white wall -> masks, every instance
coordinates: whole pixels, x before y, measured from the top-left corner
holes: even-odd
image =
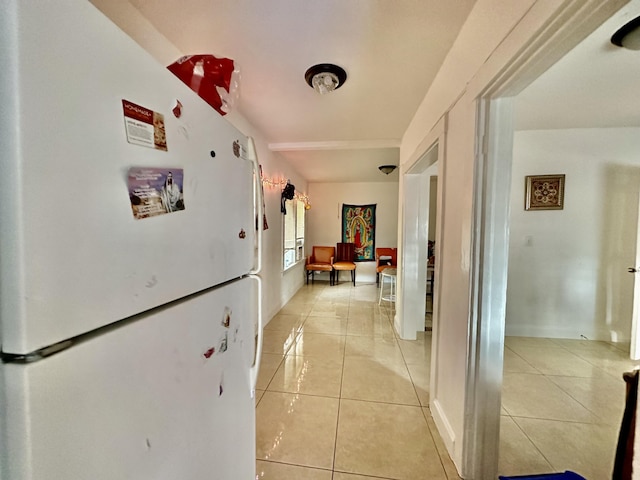
[[[303,265],[297,265],[286,272],[282,270],[283,258],[283,219],[280,210],[280,191],[276,189],[264,188],[266,211],[269,229],[264,232],[263,245],[263,267],[261,275],[263,279],[263,309],[265,323],[272,318],[303,284]],[[133,7],[128,7],[126,15],[117,15],[119,10],[128,5],[110,0],[93,0],[91,2],[163,65],[168,65],[181,56],[195,52],[181,52],[162,35]],[[245,134],[254,138],[259,161],[263,168],[263,173],[266,177],[290,179],[298,191],[306,193],[306,181],[278,154],[270,151],[267,147],[268,142],[264,139],[261,133],[236,112],[232,112],[224,117]]]
[[[472,300],[470,296],[474,183],[476,146],[477,114],[476,101],[505,70],[530,42],[540,34],[552,19],[558,18],[557,11],[569,2],[530,0],[514,2],[502,0],[478,0],[402,139],[400,155],[402,172],[408,169],[433,142],[428,138],[441,120],[445,120],[445,132],[439,145],[445,149],[444,172],[439,184],[443,201],[442,205],[439,292],[439,311],[437,336],[434,329],[433,347],[438,352],[432,372],[431,411],[438,429],[459,472],[466,476],[464,458],[465,430],[466,379],[469,326],[473,313],[471,309]],[[403,181],[401,176],[399,198],[403,197]],[[402,228],[399,232],[401,244]]]
[[[263,269],[261,275],[263,279],[263,304],[265,321],[270,320],[289,300],[303,284],[304,277],[303,270],[303,261],[283,272],[283,231],[284,218],[280,210],[281,188],[264,186],[265,203],[267,220],[269,228],[263,232]],[[267,148],[268,143],[254,127],[236,113],[232,112],[227,116],[229,121],[246,134],[252,136],[256,144],[258,158],[263,169],[263,174],[266,178],[290,180],[296,188],[296,192],[307,193],[307,182],[278,154],[271,151]]]
[[[509,270],[506,330],[507,335],[585,338],[612,341],[630,341],[633,276],[627,273],[627,267],[634,266],[640,184],[640,128],[594,129],[527,131],[516,132],[514,140],[513,172],[511,198]],[[525,175],[564,173],[566,177],[564,210],[524,211]]]
[[[309,233],[306,240],[306,255],[310,254],[313,245],[321,245],[332,246],[341,241],[342,230],[342,204],[359,205],[376,204],[376,220],[375,247],[397,247],[398,213],[398,184],[393,182],[380,182],[378,183],[309,183],[309,194],[312,208],[307,211],[306,226]],[[356,268],[356,283],[365,282],[375,282],[375,261],[370,262],[358,262]]]
[[[446,139],[441,139],[440,147],[446,150],[443,168],[445,173],[440,180],[441,195],[443,199],[441,227],[439,294],[439,312],[437,332],[432,341],[438,353],[432,368],[432,390],[430,394],[431,411],[440,434],[459,472],[463,473],[463,457],[466,371],[468,342],[471,234],[476,113],[474,98],[464,97],[468,84],[494,50],[535,1],[507,2],[496,0],[478,0],[439,72],[403,137],[400,153],[402,171],[408,170],[419,158],[430,143],[424,143],[443,115],[447,115],[446,128]],[[403,198],[403,184],[401,176],[400,189]]]

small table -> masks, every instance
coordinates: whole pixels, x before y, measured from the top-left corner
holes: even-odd
[[[395,303],[396,297],[396,284],[397,268],[386,268],[380,272],[381,279],[380,280],[379,304],[380,306],[382,300],[390,302]],[[385,280],[388,280],[389,284],[389,290],[388,295],[384,295],[383,292],[385,284]]]

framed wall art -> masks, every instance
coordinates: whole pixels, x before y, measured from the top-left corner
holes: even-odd
[[[366,205],[351,205],[343,204],[342,209],[342,242],[355,243],[355,261],[375,261],[375,240],[376,204]]]
[[[534,175],[525,177],[525,210],[559,210],[563,209],[564,203],[565,174],[555,174],[553,175]]]

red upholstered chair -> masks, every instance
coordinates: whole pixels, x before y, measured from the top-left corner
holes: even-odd
[[[379,275],[384,269],[389,268],[397,268],[397,248],[375,248],[376,254],[376,284],[379,285]]]
[[[306,276],[307,274],[306,283],[308,284],[309,277],[311,274],[312,284],[314,280],[314,275],[316,271],[325,271],[330,273],[330,285],[333,285],[333,279],[334,275],[333,264],[335,256],[335,247],[319,246],[312,246],[312,255],[306,258]]]
[[[356,265],[354,261],[355,257],[355,243],[336,243],[336,256],[333,263],[334,275],[334,283],[338,283],[340,271],[351,271],[351,276],[354,287],[355,285],[355,281]]]

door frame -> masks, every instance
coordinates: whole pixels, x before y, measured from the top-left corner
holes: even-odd
[[[418,160],[404,175],[404,197],[411,200],[404,203],[404,214],[405,220],[414,219],[414,221],[403,221],[404,229],[401,263],[401,274],[403,281],[402,309],[403,313],[403,338],[408,339],[415,339],[418,331],[424,331],[426,302],[428,231],[430,215],[430,177],[437,174],[437,158],[439,149],[437,141]]]
[[[633,296],[631,333],[630,350],[629,355],[632,360],[640,360],[640,278],[637,271],[628,270],[633,276]],[[636,241],[635,262],[632,268],[637,270],[640,263],[640,195],[638,201],[638,221],[636,231]]]
[[[474,175],[473,231],[471,248],[470,297],[465,405],[464,438],[462,476],[470,480],[497,477],[498,466],[501,400],[508,263],[510,181],[512,164],[513,120],[513,98],[630,0],[567,0],[559,6],[556,14],[543,25],[525,47],[512,54],[507,53],[509,42],[504,42],[496,49],[495,58],[509,56],[504,68],[490,80],[479,73],[470,83],[466,93],[476,100],[476,147]]]
[[[402,220],[402,228],[398,228],[398,259],[400,259],[396,306],[396,314],[394,318],[394,326],[401,339],[412,340],[417,339],[418,323],[417,313],[422,308],[422,330],[424,330],[424,310],[423,306],[426,293],[426,278],[427,274],[426,249],[422,252],[410,247],[420,243],[422,235],[426,246],[426,232],[419,232],[419,223],[428,220],[428,212],[422,216],[419,211],[409,206],[424,206],[424,192],[419,189],[420,178],[431,165],[437,162],[437,203],[435,229],[435,248],[436,264],[434,270],[434,281],[432,323],[432,338],[436,339],[439,299],[437,284],[440,274],[438,261],[441,242],[441,222],[444,212],[444,185],[442,181],[445,173],[446,153],[446,132],[447,118],[445,114],[437,123],[416,149],[408,161],[400,165],[400,191],[404,193],[399,205],[399,216]],[[433,148],[437,148],[437,156],[428,157]],[[405,290],[405,285],[416,285],[416,289]],[[432,349],[432,360],[437,358],[437,351]],[[431,361],[432,372],[436,361]],[[408,268],[416,264],[419,268]],[[422,262],[420,253],[425,254]],[[420,284],[423,288],[417,288]]]

